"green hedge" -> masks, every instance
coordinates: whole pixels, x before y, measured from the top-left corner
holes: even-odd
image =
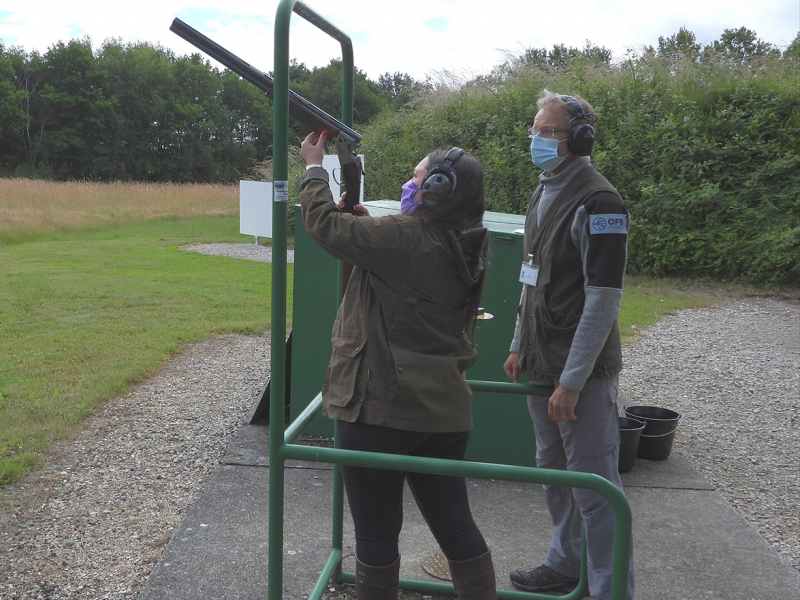
[[[620,64],[611,64],[604,55],[583,51],[558,64],[528,56],[510,61],[491,75],[464,83],[440,81],[404,110],[377,118],[365,133],[364,151],[367,157],[367,197],[399,199],[400,186],[409,178],[414,165],[431,149],[459,145],[476,155],[484,166],[490,210],[523,214],[540,172],[531,165],[527,132],[536,111],[536,99],[544,87],[560,93],[578,93],[592,103],[598,115],[598,139],[592,160],[623,195],[632,217],[629,251],[629,271],[653,276],[682,275],[767,284],[800,284],[800,65],[796,42],[785,52],[767,51],[733,61],[728,54],[710,49],[694,58],[650,49]]]

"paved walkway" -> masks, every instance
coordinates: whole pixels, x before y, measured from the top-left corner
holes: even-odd
[[[634,521],[634,550],[637,579],[637,600],[800,600],[800,574],[784,561],[681,454],[677,446],[666,461],[638,461],[632,471],[622,476]],[[224,457],[163,554],[137,600],[261,600],[267,598],[268,428],[246,424],[237,432]],[[540,486],[491,480],[469,480],[469,489],[474,516],[492,550],[500,589],[513,589],[506,575],[511,569],[537,565],[546,551],[551,530]],[[330,551],[332,466],[291,461],[286,464],[285,483],[284,600],[301,600],[308,596]],[[402,578],[435,580],[422,569],[422,561],[440,551],[407,492],[405,522],[401,540]],[[354,571],[352,524],[345,514],[344,570]]]

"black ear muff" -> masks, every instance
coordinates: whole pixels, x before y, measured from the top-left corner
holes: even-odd
[[[561,94],[560,98],[570,106],[573,115],[569,122],[570,132],[567,141],[568,150],[573,154],[579,156],[590,156],[595,140],[595,130],[593,126],[596,121],[596,116],[592,113],[586,113],[578,100],[571,96]]]
[[[442,200],[449,198],[455,191],[457,184],[457,176],[452,166],[464,152],[462,149],[455,147],[449,150],[442,163],[434,165],[428,172],[420,185],[421,193],[421,198],[423,203],[434,204]]]

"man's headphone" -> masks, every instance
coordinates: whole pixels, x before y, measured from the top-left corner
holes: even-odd
[[[596,116],[592,113],[586,113],[583,108],[582,104],[574,97],[567,95],[561,95],[560,99],[570,107],[573,116],[569,121],[570,132],[567,141],[568,150],[573,154],[579,156],[590,156],[595,140],[595,130],[593,126],[596,121]],[[579,122],[573,125],[577,121]]]
[[[464,150],[454,147],[449,150],[442,163],[434,165],[426,174],[420,186],[422,202],[428,204],[434,204],[442,200],[445,200],[453,194],[457,185],[457,176],[452,166],[464,153]]]

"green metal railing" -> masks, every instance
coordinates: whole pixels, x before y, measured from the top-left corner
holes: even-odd
[[[615,512],[616,519],[611,596],[612,600],[625,600],[627,596],[630,547],[632,520],[630,509],[624,494],[608,480],[592,474],[514,466],[354,451],[292,444],[303,429],[321,410],[322,398],[320,393],[283,433],[286,440],[279,454],[281,462],[288,459],[330,463],[358,466],[521,482],[578,487],[593,490],[607,498]],[[329,580],[354,583],[354,573],[341,571],[342,542],[340,533],[333,536],[331,554],[308,600],[319,600]],[[473,391],[530,395],[540,395],[552,392],[552,388],[530,385],[480,381],[467,381]],[[456,595],[452,584],[403,579],[399,582],[401,588],[415,591]],[[554,596],[503,590],[497,590],[498,599],[552,600]],[[343,516],[343,492],[334,490],[333,530],[341,532]],[[586,588],[586,561],[584,556],[580,582],[574,591],[559,599],[574,600],[582,598]],[[271,456],[270,465],[274,464]]]
[[[591,474],[503,465],[341,450],[335,433],[334,449],[297,445],[292,443],[311,420],[321,411],[322,399],[319,394],[284,431],[284,422],[286,357],[284,343],[272,343],[270,370],[271,375],[269,431],[268,600],[281,600],[283,578],[284,502],[284,461],[288,459],[330,463],[334,465],[333,497],[332,550],[316,584],[309,596],[309,600],[320,600],[329,581],[355,582],[355,574],[341,571],[344,503],[340,465],[347,465],[585,488],[598,492],[610,501],[616,517],[611,599],[624,600],[627,596],[631,530],[631,512],[624,494],[606,479]],[[352,127],[354,68],[352,44],[348,37],[306,5],[296,0],[282,0],[277,8],[274,45],[273,154],[274,197],[272,205],[273,227],[271,337],[273,341],[286,339],[287,234],[289,117],[289,29],[292,12],[297,14],[340,42],[342,50],[343,86],[341,122]],[[551,389],[533,385],[479,381],[467,381],[474,391],[530,395],[550,394]],[[456,595],[452,584],[401,579],[400,588],[416,591]],[[546,600],[554,596],[502,590],[497,590],[498,599]],[[576,600],[583,597],[586,586],[586,561],[584,555],[580,583],[576,589],[561,600]]]
[[[294,12],[340,42],[342,50],[343,86],[342,123],[352,126],[354,71],[352,43],[349,37],[304,4],[295,0],[281,0],[276,12],[274,42],[273,141],[273,188],[272,219],[273,227],[271,340],[286,340],[287,235],[289,118],[289,34],[291,17]],[[279,458],[284,448],[283,433],[286,361],[285,345],[280,342],[272,344],[270,368],[271,377],[269,418],[270,424],[269,453],[275,467],[269,470],[269,501],[268,600],[279,600],[281,596],[283,573],[283,539],[284,481],[283,462]],[[341,473],[335,473],[334,497],[342,497]],[[334,502],[334,510],[343,510],[343,501]]]

